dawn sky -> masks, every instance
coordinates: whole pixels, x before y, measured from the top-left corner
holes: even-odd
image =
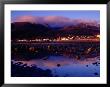
[[[12,11],[11,14],[12,22],[14,19],[15,18],[21,16],[29,15],[30,16],[62,16],[74,19],[89,19],[93,20],[100,21],[100,11],[96,10],[91,10],[93,11],[88,10],[90,11],[85,10],[81,11],[75,10],[77,11],[73,10],[75,11],[71,11],[67,10],[69,11]]]

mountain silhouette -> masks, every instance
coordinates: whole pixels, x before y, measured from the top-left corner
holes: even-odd
[[[35,38],[57,38],[59,36],[65,36],[70,34],[75,35],[95,35],[100,33],[100,27],[85,24],[81,23],[77,25],[68,26],[60,27],[52,27],[47,24],[39,24],[27,22],[13,22],[15,23],[11,23],[11,37],[12,39],[21,38],[21,39],[25,38],[29,39],[32,38],[30,39]]]

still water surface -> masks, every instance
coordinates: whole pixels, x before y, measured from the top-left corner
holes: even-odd
[[[100,58],[99,56],[92,58],[82,58],[78,59],[74,58],[71,58],[67,56],[56,56],[50,55],[52,56],[45,57],[41,59],[34,59],[27,61],[16,61],[12,60],[12,61],[17,62],[22,62],[24,64],[28,64],[26,65],[31,66],[33,64],[40,68],[44,70],[49,69],[52,71],[53,76],[58,77],[56,76],[61,77],[99,77],[100,75]]]

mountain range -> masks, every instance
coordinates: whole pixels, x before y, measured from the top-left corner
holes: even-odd
[[[61,36],[76,35],[93,35],[100,34],[100,26],[99,24],[95,25],[94,23],[89,24],[91,23],[82,22],[71,25],[73,24],[69,24],[68,26],[68,24],[60,26],[58,24],[54,24],[54,22],[50,24],[51,23],[39,23],[31,22],[27,22],[23,21],[25,22],[15,22],[11,23],[11,35],[12,39],[21,38],[25,38],[29,39],[29,38],[33,39],[31,38],[37,38],[35,37],[40,38],[58,38],[56,37]],[[54,26],[51,25],[53,24]]]

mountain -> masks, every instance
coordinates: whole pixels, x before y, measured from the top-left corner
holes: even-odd
[[[74,26],[70,26],[64,27],[65,28],[61,29],[61,33],[62,31],[65,35],[65,33],[69,34],[78,35],[91,35],[100,34],[100,27],[95,26],[93,25],[89,25],[82,23],[79,24]]]
[[[32,38],[30,39],[35,38],[55,38],[59,36],[65,36],[70,34],[75,35],[95,35],[100,33],[100,27],[94,26],[95,25],[91,25],[84,23],[80,23],[76,25],[73,25],[69,26],[71,25],[67,26],[59,27],[54,26],[56,27],[51,27],[50,25],[46,23],[47,24],[42,24],[27,22],[13,22],[15,23],[11,23],[11,35],[12,39],[21,38],[21,39],[25,38],[29,39]]]
[[[45,25],[38,24],[34,24],[27,22],[14,22],[16,23],[12,23],[11,26],[11,31],[12,35],[11,33],[13,39],[14,38],[33,38],[37,36],[39,37],[43,37],[48,36],[48,32],[50,32],[50,31],[49,27],[43,26]]]

